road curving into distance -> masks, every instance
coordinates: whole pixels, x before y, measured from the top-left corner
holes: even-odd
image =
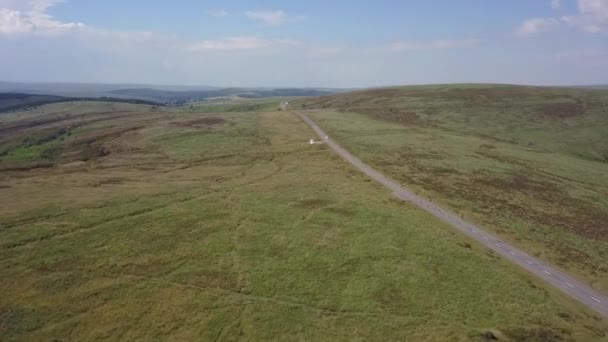
[[[312,120],[305,113],[295,110],[295,114],[311,127],[326,144],[343,158],[369,177],[380,183],[393,192],[396,197],[413,204],[421,208],[490,249],[552,285],[571,297],[579,301],[608,319],[608,297],[552,266],[536,258],[500,239],[475,225],[464,220],[459,216],[417,195],[358,159],[327,136],[325,132]]]

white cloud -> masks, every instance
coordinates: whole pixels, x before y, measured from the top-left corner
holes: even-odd
[[[44,12],[49,8],[61,3],[65,2],[65,0],[0,0],[0,8],[3,8],[15,10],[23,12],[25,11]]]
[[[228,51],[251,50],[256,50],[277,47],[293,47],[302,46],[305,44],[297,40],[289,39],[270,39],[251,36],[247,37],[231,37],[214,40],[207,40],[187,46],[186,50],[193,52],[219,52]]]
[[[0,0],[0,34],[35,33],[58,33],[86,27],[83,23],[67,23],[56,20],[46,12],[48,9],[64,1],[61,0],[38,0],[22,1],[18,2],[13,0]]]
[[[206,40],[192,45],[187,48],[188,51],[198,52],[207,51],[224,51],[247,50],[252,50],[270,47],[281,43],[280,41],[270,40],[257,37],[231,37],[217,40]]]
[[[592,33],[608,32],[608,0],[577,0],[578,13],[574,15],[567,15],[560,18],[534,18],[524,21],[520,27],[516,30],[516,34],[520,36],[529,36],[552,30],[563,23],[572,28]],[[561,5],[561,1],[552,0],[552,6],[555,10]]]
[[[283,23],[286,19],[286,14],[281,10],[277,10],[271,11],[264,10],[260,11],[248,11],[244,13],[249,19],[262,21],[266,24],[271,25],[279,25]]]
[[[559,20],[552,18],[532,18],[524,21],[516,31],[516,35],[525,37],[530,36],[549,31],[555,28],[559,25]]]
[[[31,25],[23,20],[22,17],[21,12],[17,11],[13,11],[5,8],[0,8],[0,34],[12,34],[16,33],[29,32],[31,29]]]
[[[551,4],[550,2],[551,7],[553,10],[557,10],[561,8],[561,0],[551,0]]]
[[[145,46],[151,48],[166,47],[170,44],[177,45],[177,38],[145,31],[125,31],[105,29],[88,26],[82,23],[63,22],[52,17],[46,12],[52,7],[65,1],[63,0],[0,0],[0,36],[20,34],[22,35],[51,37],[56,38],[63,37],[70,40],[76,45],[86,46],[95,49],[115,52],[127,49]]]
[[[593,33],[602,32],[608,32],[608,0],[578,0],[578,9],[579,11],[578,15],[570,16],[565,16],[561,18],[565,23],[572,27]]]
[[[452,40],[437,40],[429,42],[396,42],[390,45],[389,50],[393,51],[402,52],[408,51],[431,50],[444,49],[459,48],[463,47],[472,46],[480,43],[481,39],[469,38],[468,39]]]
[[[229,13],[225,10],[223,9],[219,9],[221,10],[210,10],[206,11],[206,14],[210,16],[217,17],[224,17],[228,16]]]

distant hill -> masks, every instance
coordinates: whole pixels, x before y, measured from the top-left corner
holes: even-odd
[[[152,100],[168,103],[169,102],[184,102],[192,100],[202,100],[213,97],[231,96],[236,92],[228,89],[200,91],[169,91],[150,88],[135,88],[133,89],[123,89],[113,90],[109,92],[110,94],[123,97],[128,97],[141,99]]]
[[[209,90],[187,91],[169,91],[150,88],[138,88],[136,89],[122,89],[110,91],[110,94],[122,97],[127,97],[150,100],[168,103],[178,103],[192,101],[200,101],[212,98],[236,96],[246,98],[286,97],[292,97],[301,96],[305,97],[326,95],[333,94],[333,92],[324,90],[308,89],[256,89],[230,88]]]
[[[160,90],[173,91],[200,91],[220,89],[216,87],[202,86],[158,86],[131,84],[107,84],[85,83],[36,83],[14,82],[0,82],[0,92],[5,93],[22,93],[42,95],[50,95],[68,97],[109,97],[111,91],[121,89],[144,88],[152,88]]]
[[[333,94],[337,91],[328,90],[308,89],[303,89],[295,88],[289,89],[285,89],[260,90],[256,90],[252,92],[244,93],[239,94],[240,97],[251,98],[281,97],[304,97],[321,96]]]
[[[90,98],[82,97],[78,98],[74,97],[65,97],[49,95],[41,95],[17,93],[0,93],[0,112],[5,112],[10,111],[21,110],[53,103],[83,101],[94,101],[115,102],[141,104],[154,105],[160,106],[160,104],[156,102],[134,99],[125,99],[104,97],[96,98]]]
[[[48,95],[75,98],[98,98],[107,97],[127,99],[135,99],[175,104],[180,104],[191,101],[200,101],[217,97],[229,97],[236,96],[246,98],[283,97],[314,96],[320,96],[332,94],[344,90],[305,88],[223,88],[207,86],[174,86],[152,85],[122,84],[65,83],[32,83],[0,82],[0,93],[18,93],[38,95]]]
[[[608,85],[589,85],[587,86],[578,86],[575,88],[579,88],[596,89],[608,89]]]

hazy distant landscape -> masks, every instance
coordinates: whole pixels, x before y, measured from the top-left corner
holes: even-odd
[[[203,86],[199,87],[175,86],[124,85],[86,84],[58,83],[22,83],[0,82],[0,93],[40,95],[48,95],[72,98],[99,98],[132,99],[169,104],[181,104],[194,101],[202,101],[212,98],[228,98],[232,97],[251,98],[283,97],[314,96],[327,95],[344,90],[335,89],[293,88],[279,88],[275,89],[263,88],[223,88]]]

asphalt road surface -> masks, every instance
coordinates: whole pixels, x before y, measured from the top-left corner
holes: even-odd
[[[366,175],[383,185],[393,192],[395,196],[403,200],[414,204],[432,214],[439,219],[467,235],[473,239],[549,283],[571,297],[579,301],[608,319],[608,297],[602,294],[554,267],[529,255],[482,229],[464,220],[456,214],[452,213],[406,189],[396,182],[364,163],[344,149],[331,139],[327,135],[321,128],[304,113],[295,111],[295,113],[314,130],[325,143],[343,158]]]

